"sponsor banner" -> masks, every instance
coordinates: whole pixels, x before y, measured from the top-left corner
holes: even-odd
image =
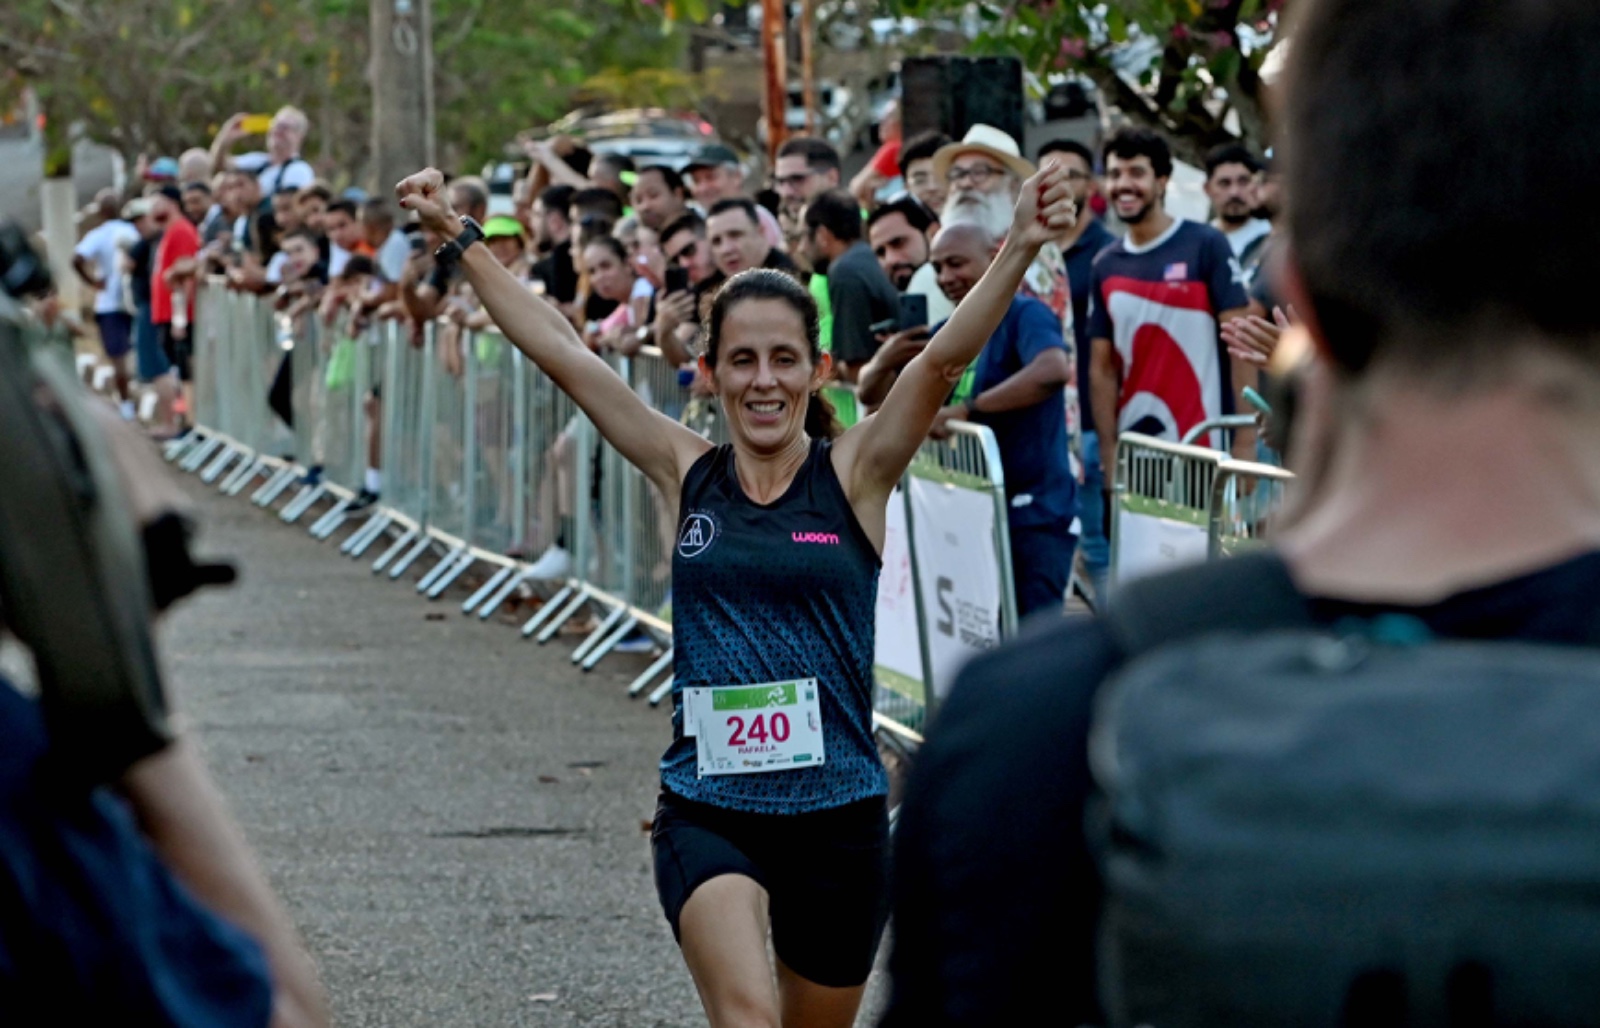
[[[993,496],[912,474],[909,480],[919,584],[923,602],[923,631],[928,640],[935,696],[944,697],[961,667],[974,656],[999,645],[1001,638],[1001,576],[996,553],[996,508]]]
[[[1201,524],[1122,509],[1118,511],[1115,527],[1116,579],[1119,583],[1174,569],[1187,564],[1205,562],[1208,554],[1208,530]]]
[[[922,680],[923,676],[910,551],[907,541],[903,491],[896,487],[889,499],[886,512],[886,529],[876,607],[876,676],[879,683],[918,702],[923,700]]]

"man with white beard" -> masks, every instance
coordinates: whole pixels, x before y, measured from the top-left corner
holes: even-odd
[[[1033,165],[1021,156],[1018,144],[1010,135],[989,125],[975,124],[960,141],[941,148],[933,157],[933,174],[948,187],[940,224],[946,227],[967,224],[980,226],[995,240],[1003,239],[1010,227],[1012,211],[1023,182],[1036,171]],[[1045,245],[1023,279],[1022,292],[1046,303],[1060,321],[1067,346],[1074,350],[1073,310],[1063,254],[1053,243]],[[1073,373],[1064,391],[1070,450],[1075,470],[1080,467],[1077,360],[1072,352]]]

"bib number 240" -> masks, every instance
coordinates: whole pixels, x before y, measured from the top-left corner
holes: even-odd
[[[717,775],[759,773],[821,765],[824,761],[819,689],[815,678],[757,685],[685,689],[682,697],[685,734],[696,737],[699,775]]]

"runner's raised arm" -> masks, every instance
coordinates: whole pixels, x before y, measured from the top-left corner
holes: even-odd
[[[1026,271],[1042,246],[1074,227],[1077,213],[1064,172],[1052,164],[1030,178],[1021,188],[1010,231],[991,267],[925,348],[905,366],[879,410],[839,439],[841,465],[848,463],[850,493],[854,504],[887,496],[909,464],[951,390],[999,325]]]
[[[586,347],[566,318],[546,301],[527,290],[482,246],[468,246],[458,255],[463,272],[501,332],[580,406],[610,443],[668,495],[675,494],[684,472],[711,446],[694,432],[647,406],[602,359]],[[405,179],[395,187],[402,208],[416,212],[424,228],[444,239],[454,240],[463,234],[463,223],[450,208],[441,172],[428,168]]]

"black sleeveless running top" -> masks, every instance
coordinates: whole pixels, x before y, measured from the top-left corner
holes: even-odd
[[[782,497],[766,507],[751,501],[738,480],[732,445],[719,446],[698,459],[684,479],[672,572],[674,655],[674,741],[661,761],[662,785],[685,799],[756,813],[803,813],[887,794],[887,778],[872,736],[871,712],[876,590],[880,559],[852,510],[831,462],[831,442],[813,439],[807,459]],[[756,684],[815,677],[820,687],[825,760],[821,766],[756,774],[698,777],[695,739],[683,737],[682,688]]]

